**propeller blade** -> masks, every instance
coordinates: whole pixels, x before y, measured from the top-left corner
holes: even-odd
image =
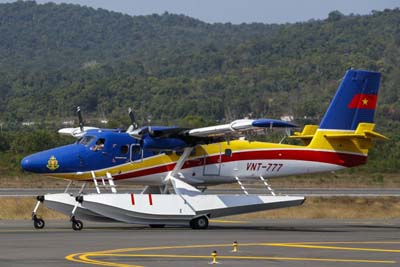
[[[131,108],[129,108],[128,111],[131,122],[131,124],[133,128],[133,130],[137,129],[138,127],[138,123],[137,123],[133,112]]]
[[[82,133],[84,130],[84,124],[81,112],[81,109],[79,105],[76,109],[77,115],[78,113],[79,127]]]

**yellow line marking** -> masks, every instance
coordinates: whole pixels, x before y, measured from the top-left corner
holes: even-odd
[[[295,247],[299,248],[316,249],[322,249],[337,250],[341,250],[360,251],[364,251],[383,252],[396,253],[400,253],[400,250],[381,249],[367,248],[344,247],[328,246],[318,246],[312,245],[292,244],[266,244],[266,246],[286,247]]]
[[[221,259],[230,259],[253,260],[278,260],[301,261],[312,261],[335,262],[351,262],[374,263],[388,263],[392,264],[397,262],[396,261],[382,260],[368,260],[346,259],[340,259],[318,258],[302,258],[280,257],[256,256],[223,256],[219,255],[218,258]],[[92,256],[103,257],[101,256],[108,257],[144,257],[167,258],[179,258],[186,259],[184,258],[193,259],[208,259],[212,256],[190,255],[168,254],[97,254],[97,253]]]
[[[314,242],[292,243],[241,243],[240,246],[272,246],[279,247],[277,246],[288,247],[296,247],[330,249],[335,250],[335,249],[356,250],[371,250],[379,252],[389,252],[400,253],[400,250],[375,249],[365,248],[350,248],[344,247],[322,246],[312,246],[312,244],[400,244],[400,242],[388,241],[390,242],[381,241],[383,242],[375,241],[370,242]],[[129,248],[125,248],[92,252],[85,252],[88,253],[116,253],[140,251],[178,249],[201,248],[206,248],[223,247],[232,246],[225,244],[211,244],[209,245],[193,245],[171,246],[145,247]],[[82,254],[81,252],[76,254]]]
[[[280,257],[258,256],[225,256],[219,255],[218,258],[221,259],[236,259],[259,260],[279,260],[302,261],[311,261],[334,262],[347,262],[370,263],[384,263],[393,264],[397,261],[385,260],[379,260],[345,259],[341,259],[319,258],[306,258],[284,257]],[[168,258],[190,258],[207,259],[212,258],[211,256],[193,255],[168,254],[104,254],[94,253],[87,256],[108,257],[145,257]]]
[[[96,257],[119,257],[142,258],[148,257],[157,258],[174,258],[211,259],[210,255],[205,256],[201,255],[164,254],[121,254],[143,251],[148,251],[176,249],[230,247],[232,245],[222,244],[211,244],[209,245],[194,245],[172,246],[146,247],[130,248],[126,248],[93,252],[77,253],[66,256],[65,259],[76,262],[94,265],[121,267],[143,267],[139,265],[132,265],[113,262],[101,261],[92,258]],[[370,251],[379,252],[400,253],[400,250],[365,248],[337,247],[335,246],[319,246],[323,244],[400,244],[400,242],[391,241],[387,242],[369,241],[371,242],[314,242],[292,243],[244,243],[240,246],[262,246],[285,247],[316,249],[347,250],[352,251]],[[392,264],[397,262],[393,260],[378,260],[356,259],[315,258],[301,258],[289,257],[267,256],[229,256],[219,255],[218,259],[245,260],[266,260],[299,261],[309,261],[353,263],[369,263]]]
[[[338,241],[334,242],[304,242],[286,243],[283,244],[400,244],[400,241],[363,241],[359,242],[349,241],[340,242],[342,241]]]
[[[81,263],[96,265],[108,266],[121,267],[142,267],[144,266],[137,265],[133,265],[123,264],[111,262],[101,261],[90,259],[87,257],[92,256],[97,254],[95,253],[77,253],[66,256],[65,259],[71,261]]]
[[[99,265],[109,266],[118,267],[144,267],[140,265],[135,265],[123,264],[119,263],[102,261],[90,259],[88,257],[93,254],[84,254],[79,257],[83,262]],[[93,255],[97,256],[96,255],[96,254]],[[112,253],[111,255],[113,255]]]
[[[180,258],[203,259],[210,259],[210,256],[194,255],[163,254],[118,254],[96,253],[85,253],[79,256],[80,260],[73,258],[80,254],[74,254],[66,257],[66,259],[76,262],[99,265],[105,266],[126,267],[143,267],[138,265],[132,265],[109,262],[90,259],[88,257],[133,257],[137,258],[141,257],[162,258]],[[396,261],[390,260],[373,260],[351,259],[345,259],[323,258],[311,258],[279,257],[257,256],[221,256],[221,255],[217,257],[220,259],[261,260],[275,260],[298,261],[309,261],[332,262],[341,262],[364,263],[396,264]]]

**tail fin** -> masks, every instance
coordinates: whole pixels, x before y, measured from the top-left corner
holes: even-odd
[[[357,128],[358,124],[362,122],[369,123],[373,123],[379,87],[381,74],[376,72],[361,70],[348,70],[345,75],[331,103],[320,124],[320,129],[354,130]]]

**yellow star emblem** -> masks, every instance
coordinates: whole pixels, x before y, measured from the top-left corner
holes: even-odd
[[[363,105],[368,105],[368,99],[364,98],[362,101]]]

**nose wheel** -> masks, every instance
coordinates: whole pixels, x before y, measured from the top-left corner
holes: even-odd
[[[41,203],[43,203],[44,199],[44,196],[37,196],[37,202],[35,207],[32,213],[32,217],[33,223],[35,229],[40,229],[44,228],[45,224],[44,220],[42,219],[37,217],[37,211]]]
[[[75,219],[74,215],[71,219],[72,227],[73,230],[78,231],[83,229],[83,222],[77,219]]]
[[[33,220],[34,228],[36,229],[40,229],[44,228],[45,224],[44,220],[40,218],[36,218],[38,217],[35,215],[33,216]]]

